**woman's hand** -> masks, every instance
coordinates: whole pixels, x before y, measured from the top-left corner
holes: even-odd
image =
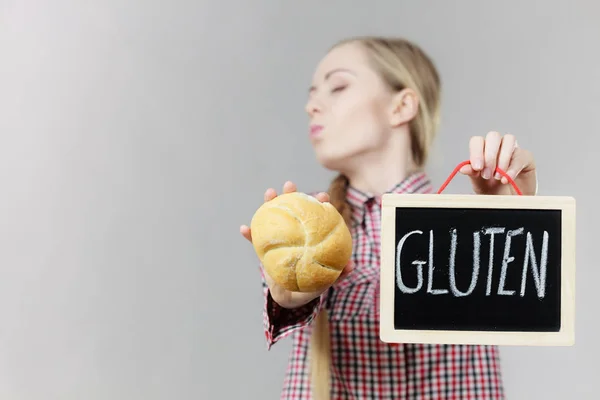
[[[266,282],[270,290],[271,295],[274,301],[284,308],[295,308],[300,307],[308,303],[318,297],[328,289],[326,288],[318,292],[293,292],[285,289],[276,284],[263,268],[263,270]],[[250,227],[246,225],[241,225],[240,230],[241,235],[252,243],[252,237]],[[288,181],[283,185],[283,193],[290,193],[296,191],[296,185]],[[275,198],[277,194],[275,190],[271,188],[264,193],[264,201],[267,202]],[[351,263],[345,267],[337,281],[339,281],[347,276],[352,270],[352,265]],[[323,202],[329,201],[329,195],[326,193],[319,193],[314,197]]]
[[[531,152],[518,147],[516,139],[513,135],[507,134],[503,136],[497,132],[489,132],[485,138],[478,136],[472,137],[469,144],[470,156],[470,165],[466,165],[461,168],[460,172],[470,177],[474,191],[478,194],[501,195],[517,194],[515,190],[507,179],[495,171],[497,166],[511,177],[523,195],[535,195],[537,191],[537,179],[534,158]]]

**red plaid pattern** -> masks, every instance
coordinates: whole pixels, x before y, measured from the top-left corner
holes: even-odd
[[[299,309],[289,310],[281,308],[272,300],[263,277],[263,288],[265,296],[264,321],[268,350],[278,341],[291,335],[293,339],[293,350],[290,357],[281,395],[282,399],[302,400],[311,398],[308,350],[312,322],[321,307],[327,307],[330,322],[332,355],[332,367],[331,398],[344,400],[383,399],[448,399],[473,400],[504,399],[499,355],[496,346],[405,344],[386,344],[379,339],[379,287],[381,199],[350,187],[346,198],[352,208],[352,228],[355,269],[349,277],[333,287],[320,298]],[[432,187],[426,173],[416,173],[389,191],[395,193],[432,193]]]

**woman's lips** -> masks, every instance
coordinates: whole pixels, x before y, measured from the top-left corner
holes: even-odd
[[[323,129],[323,126],[319,125],[311,125],[309,130],[310,134],[311,137],[315,137],[319,135]]]

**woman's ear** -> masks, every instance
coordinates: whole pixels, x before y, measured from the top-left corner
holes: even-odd
[[[406,88],[392,96],[390,119],[390,124],[394,128],[411,121],[417,115],[419,104],[419,100],[417,95],[413,89]]]

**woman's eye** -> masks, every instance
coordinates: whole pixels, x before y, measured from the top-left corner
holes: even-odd
[[[347,87],[345,86],[337,86],[339,87],[335,87],[332,89],[332,93],[340,92],[341,91],[345,89]]]

